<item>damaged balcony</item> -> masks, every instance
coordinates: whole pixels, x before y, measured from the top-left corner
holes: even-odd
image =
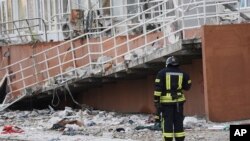
[[[51,97],[57,89],[63,93],[64,89],[74,91],[83,90],[92,87],[100,86],[106,83],[114,82],[123,79],[133,79],[145,76],[150,73],[154,73],[161,68],[164,67],[166,57],[175,54],[180,58],[182,63],[191,63],[193,58],[201,58],[201,44],[199,39],[192,40],[180,40],[173,44],[170,44],[164,47],[156,44],[161,44],[160,39],[157,43],[154,39],[147,50],[138,48],[133,49],[130,53],[125,53],[115,60],[109,56],[109,49],[106,49],[107,56],[98,54],[88,55],[87,53],[81,53],[77,47],[70,46],[73,48],[65,47],[63,52],[58,49],[50,48],[46,52],[27,58],[32,65],[29,67],[23,65],[23,63],[18,62],[12,65],[16,65],[20,68],[20,72],[12,70],[16,74],[12,74],[8,77],[12,79],[12,84],[14,85],[18,84],[25,87],[15,90],[11,92],[16,92],[18,96],[21,89],[22,95],[26,98],[34,97],[38,98]],[[92,57],[96,60],[88,64],[79,65],[91,57]],[[77,40],[76,42],[64,43],[62,44],[74,45],[81,44],[82,40]],[[47,79],[43,80],[44,74],[49,76]],[[21,77],[20,81],[14,81],[17,77]],[[29,83],[36,81],[37,83],[29,85]],[[54,55],[55,52],[62,52],[57,55]],[[140,38],[135,42],[140,42]],[[15,99],[19,101],[19,96]],[[156,45],[153,49],[152,45]],[[21,76],[17,76],[19,72]],[[87,54],[86,57],[82,54]],[[115,65],[116,60],[118,65]],[[79,66],[79,67],[74,68],[74,66]],[[52,74],[59,74],[53,76]],[[12,69],[17,67],[13,66]],[[120,58],[121,62],[118,62]],[[8,98],[8,94],[5,99]],[[25,102],[25,99],[21,100]]]
[[[105,83],[114,82],[123,79],[132,79],[144,76],[155,72],[164,66],[166,58],[171,55],[175,55],[180,59],[182,64],[192,63],[192,59],[201,58],[201,26],[208,23],[213,24],[224,24],[220,17],[228,16],[237,18],[229,21],[236,23],[239,21],[240,16],[238,11],[233,11],[226,13],[220,10],[216,11],[206,11],[208,8],[220,6],[227,4],[237,3],[237,1],[232,1],[228,2],[222,1],[217,2],[213,1],[202,1],[190,3],[183,3],[176,5],[171,9],[159,11],[160,7],[165,7],[168,1],[160,1],[154,5],[138,13],[129,16],[125,19],[111,26],[107,26],[101,31],[97,30],[82,34],[72,39],[61,42],[42,42],[36,40],[27,44],[9,45],[1,50],[4,54],[3,58],[7,65],[1,68],[0,73],[2,77],[6,75],[7,87],[8,91],[4,98],[0,110],[4,109],[23,98],[35,97],[40,98],[52,95],[57,89],[62,90],[67,89],[68,91],[81,89],[86,89],[95,85],[100,86]],[[157,14],[150,18],[147,15],[152,12]],[[133,19],[140,19],[140,21],[133,23]],[[198,12],[201,9],[207,13]]]
[[[145,52],[139,49],[132,53],[125,56],[123,62],[116,66],[110,62],[111,58],[107,56],[102,56],[97,59],[97,63],[92,65],[94,67],[87,67],[79,68],[75,69],[71,66],[65,69],[65,72],[57,76],[53,77],[46,81],[42,87],[36,87],[39,85],[32,87],[27,87],[23,90],[26,92],[26,96],[20,102],[16,103],[23,106],[32,99],[40,100],[50,98],[55,96],[55,93],[61,96],[67,92],[72,96],[73,93],[78,93],[87,89],[92,88],[100,87],[108,83],[114,83],[120,80],[127,79],[136,79],[155,73],[160,69],[164,67],[166,58],[171,55],[176,55],[179,59],[181,64],[191,64],[193,59],[201,59],[201,44],[200,39],[194,39],[192,40],[181,40],[173,44],[163,47],[156,48],[151,53],[149,50]],[[99,65],[103,63],[103,66]]]

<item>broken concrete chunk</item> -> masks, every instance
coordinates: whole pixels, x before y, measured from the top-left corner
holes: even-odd
[[[130,61],[135,59],[139,56],[134,52],[130,52],[130,53],[125,55],[124,58],[125,61]]]
[[[143,48],[139,48],[137,49],[136,49],[133,51],[137,56],[139,58],[143,57],[145,54],[144,49]]]
[[[100,56],[99,58],[98,56],[97,63],[102,63],[100,64],[106,63],[110,61],[112,61],[112,57],[106,56]]]
[[[54,130],[63,130],[67,127],[72,127],[72,129],[74,125],[72,126],[67,124],[74,124],[80,127],[84,126],[83,125],[83,123],[77,120],[65,119],[63,119],[61,120],[55,124],[54,123],[51,129]]]
[[[50,112],[51,114],[55,112],[55,111],[49,104],[48,108],[49,106]]]
[[[43,86],[43,88],[45,88],[56,85],[56,81],[55,78],[51,77],[52,78],[48,78],[48,79]]]
[[[207,128],[210,130],[224,130],[226,127],[226,125],[214,125],[210,127]]]
[[[15,117],[16,115],[16,113],[14,112],[9,112],[7,113],[6,113],[2,116],[6,119],[11,119]]]
[[[62,118],[54,116],[50,119],[49,119],[48,123],[52,125],[57,123],[62,120]]]
[[[35,110],[33,110],[30,114],[29,116],[36,117],[40,114]]]
[[[78,68],[77,67],[76,72],[80,78],[85,76],[89,73],[90,69],[89,67],[84,67],[86,68]]]
[[[85,126],[95,126],[96,124],[96,123],[92,121],[83,122],[85,123]]]
[[[71,107],[65,107],[65,110],[64,111],[60,111],[56,113],[55,114],[60,117],[63,118],[70,116],[76,115],[75,114],[75,113],[72,109]]]
[[[112,57],[106,56],[100,56],[97,60],[95,65],[93,67],[91,74],[96,75],[100,75],[106,71],[107,71],[111,69],[113,65],[112,61]]]

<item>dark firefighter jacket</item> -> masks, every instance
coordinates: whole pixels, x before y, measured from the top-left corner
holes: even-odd
[[[183,102],[185,101],[185,97],[183,93],[183,90],[189,90],[191,86],[191,82],[190,78],[188,74],[184,72],[180,69],[177,67],[169,66],[159,71],[155,80],[155,84],[154,99],[155,104],[159,104],[163,105],[167,104],[171,104],[179,102]]]

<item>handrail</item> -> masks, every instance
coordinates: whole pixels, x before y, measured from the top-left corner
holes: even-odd
[[[46,27],[45,20],[41,18],[25,18],[27,19],[22,19],[13,21],[9,21],[1,23],[0,24],[1,26],[5,24],[13,24],[13,28],[11,29],[0,30],[0,34],[1,33],[0,35],[5,35],[4,33],[7,32],[14,31],[12,32],[16,31],[17,31],[17,32],[19,36],[11,37],[10,37],[7,35],[9,37],[5,38],[1,38],[4,40],[4,39],[17,38],[21,38],[23,36],[30,36],[45,35],[45,39],[47,42],[47,31]],[[18,30],[23,29],[28,29],[30,31],[29,29],[32,27],[38,27],[41,25],[39,24],[38,24],[30,26],[28,25],[29,23],[29,21],[33,21],[35,20],[41,20],[43,24],[44,28],[44,32],[42,35],[41,33],[33,34],[22,35],[18,32],[21,32]],[[16,22],[26,22],[27,26],[21,27],[16,27]],[[9,33],[5,33],[7,34]]]

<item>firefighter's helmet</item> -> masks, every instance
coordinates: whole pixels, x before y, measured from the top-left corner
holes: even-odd
[[[179,66],[179,62],[177,58],[173,56],[169,57],[168,57],[166,61],[166,67],[170,65],[173,66]]]

